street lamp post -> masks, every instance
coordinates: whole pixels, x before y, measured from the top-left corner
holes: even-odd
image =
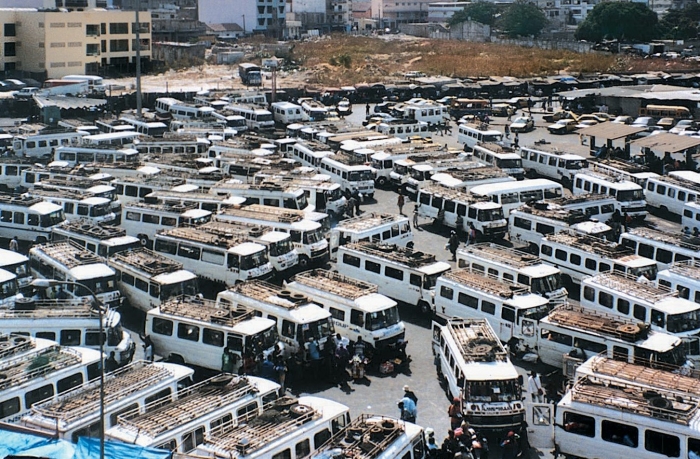
[[[33,287],[40,288],[47,288],[59,285],[73,285],[83,288],[88,291],[98,309],[99,317],[99,349],[101,358],[99,375],[100,381],[99,404],[100,407],[99,414],[100,459],[105,459],[105,388],[104,380],[105,372],[104,367],[105,363],[104,352],[104,327],[103,323],[104,317],[104,305],[90,288],[83,284],[78,282],[49,279],[35,279],[29,284]]]

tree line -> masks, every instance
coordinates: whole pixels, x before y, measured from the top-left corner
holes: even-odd
[[[575,39],[599,42],[603,40],[646,41],[657,39],[689,39],[698,37],[698,25],[700,21],[700,3],[687,4],[683,9],[670,9],[661,18],[645,4],[634,2],[601,2],[595,6],[578,26],[575,35]],[[511,37],[539,36],[549,22],[545,13],[533,3],[526,0],[518,0],[508,5],[496,4],[480,0],[469,4],[462,10],[455,13],[449,22],[451,26],[470,20],[488,25]]]

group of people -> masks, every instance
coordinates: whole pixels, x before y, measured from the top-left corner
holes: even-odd
[[[327,340],[325,344],[321,344],[316,338],[310,337],[306,347],[300,347],[299,351],[287,357],[283,344],[276,346],[274,351],[266,356],[261,353],[244,352],[242,359],[229,347],[225,348],[222,355],[221,371],[227,373],[237,373],[262,377],[279,383],[281,387],[280,394],[284,393],[288,385],[301,385],[311,382],[325,381],[335,384],[344,384],[348,379],[348,370],[353,361],[353,357],[357,356],[363,363],[367,361],[369,349],[360,336],[356,342],[351,344],[348,339],[337,334],[331,339]]]
[[[351,191],[346,191],[346,196],[347,202],[346,211],[347,215],[351,218],[356,215],[360,216],[361,212],[360,206],[363,200],[363,197],[357,188],[356,188]]]

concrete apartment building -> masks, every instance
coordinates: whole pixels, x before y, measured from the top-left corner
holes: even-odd
[[[274,35],[278,35],[282,33],[284,26],[286,0],[199,0],[198,6],[199,20],[207,24],[215,24],[234,23],[239,25],[248,33],[266,33]]]
[[[0,22],[3,26],[0,47],[4,74],[22,74],[40,79],[57,78],[70,74],[100,74],[110,68],[130,70],[134,63],[137,44],[135,37],[136,29],[134,12],[129,12],[99,8],[69,11],[65,9],[3,8],[0,12]],[[151,18],[149,12],[140,12],[140,44],[142,61],[151,60]],[[70,5],[77,0],[65,0]]]

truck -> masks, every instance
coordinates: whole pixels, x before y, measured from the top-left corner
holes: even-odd
[[[247,86],[260,86],[262,83],[262,76],[260,67],[254,64],[250,63],[240,63],[239,66],[239,75],[243,84]]]

